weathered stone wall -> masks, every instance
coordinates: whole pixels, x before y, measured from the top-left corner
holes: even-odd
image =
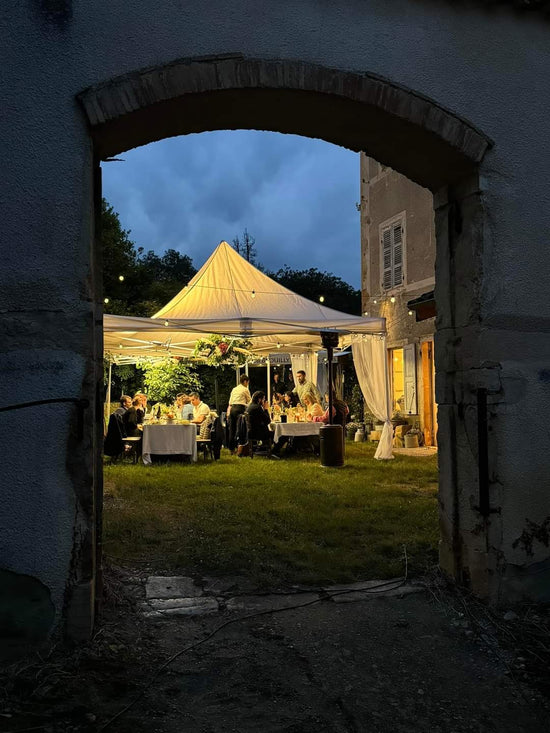
[[[451,204],[441,202],[438,210],[438,305],[441,331],[438,346],[440,433],[448,448],[441,475],[445,548],[452,545],[453,529],[447,526],[453,511],[463,513],[454,546],[461,545],[477,589],[501,592],[500,576],[515,582],[525,564],[548,559],[547,541],[526,522],[540,523],[549,515],[546,458],[550,308],[546,294],[550,151],[545,111],[550,103],[548,26],[535,14],[518,17],[510,8],[485,9],[423,0],[347,0],[343,2],[256,0],[216,0],[200,4],[112,0],[91,3],[7,0],[0,11],[0,59],[3,71],[1,129],[3,187],[0,205],[2,228],[0,281],[2,406],[47,397],[84,397],[90,401],[83,441],[75,439],[75,408],[63,404],[0,414],[3,453],[0,567],[33,578],[48,589],[57,624],[65,607],[72,635],[85,634],[92,619],[94,480],[94,423],[98,417],[97,348],[101,295],[93,270],[93,171],[92,126],[96,150],[105,155],[167,135],[225,127],[254,127],[317,136],[369,154],[435,191],[466,176],[480,162],[479,195],[450,190]],[[470,550],[479,520],[470,501],[476,490],[475,453],[468,433],[472,384],[486,378],[494,391],[491,422],[492,501],[502,511]],[[77,98],[85,89],[104,83],[105,97],[88,92],[86,111]],[[166,66],[176,59],[221,56],[226,60]],[[487,143],[476,127],[495,142],[484,157]],[[129,74],[113,88],[108,81]],[[446,239],[449,220],[455,233]]]

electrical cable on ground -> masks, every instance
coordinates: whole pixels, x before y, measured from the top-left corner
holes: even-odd
[[[408,560],[406,546],[403,546],[404,551],[405,575],[400,579],[383,582],[369,588],[361,589],[354,588],[332,592],[326,592],[326,595],[304,603],[277,609],[270,609],[249,614],[223,622],[204,638],[185,647],[171,656],[159,667],[136,697],[98,729],[98,733],[101,733],[117,720],[138,702],[154,683],[162,671],[180,656],[210,640],[223,629],[232,624],[266,615],[304,608],[333,598],[342,595],[352,593],[379,593],[389,590],[395,590],[406,583],[408,576]],[[387,589],[388,584],[395,586]]]

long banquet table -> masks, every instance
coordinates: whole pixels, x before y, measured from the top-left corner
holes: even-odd
[[[190,455],[192,463],[197,461],[197,429],[195,424],[180,424],[150,425],[146,424],[143,429],[142,459],[144,464],[148,465],[152,463],[151,455]]]
[[[275,444],[283,436],[293,437],[304,436],[318,436],[320,433],[320,429],[323,423],[317,422],[308,422],[286,423],[276,422],[271,424],[274,433],[273,438]]]

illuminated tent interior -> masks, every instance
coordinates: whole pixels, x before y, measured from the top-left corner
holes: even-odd
[[[371,410],[387,423],[379,447],[388,444],[379,457],[391,457],[391,447],[385,338],[385,318],[361,317],[345,314],[309,300],[291,291],[270,278],[243,258],[226,242],[222,241],[202,267],[182,290],[151,318],[104,315],[104,353],[111,363],[134,363],[141,360],[175,356],[192,357],[196,341],[214,333],[251,341],[250,360],[281,351],[291,354],[314,354],[324,347],[322,334],[331,334],[340,347],[352,345],[360,385]],[[362,381],[376,379],[366,391]],[[357,359],[370,366],[364,369],[358,368]],[[382,408],[373,407],[373,399],[380,403]]]

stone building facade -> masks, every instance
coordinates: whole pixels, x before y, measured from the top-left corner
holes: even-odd
[[[3,633],[38,638],[61,630],[74,639],[91,634],[101,585],[102,517],[102,283],[97,241],[101,195],[101,163],[131,148],[174,135],[220,129],[259,129],[319,138],[370,155],[433,193],[436,241],[436,387],[438,410],[440,561],[445,571],[493,602],[546,597],[550,586],[550,481],[547,468],[547,423],[550,410],[550,302],[545,288],[532,285],[550,281],[550,198],[548,133],[550,30],[542,12],[546,3],[427,0],[365,0],[215,0],[205,3],[50,0],[6,1],[0,11],[2,194],[0,201],[1,238],[0,297],[0,434],[2,438],[2,501],[0,513],[0,598]]]
[[[434,355],[435,309],[433,294],[435,283],[435,226],[432,193],[390,168],[361,153],[360,158],[360,186],[362,311],[371,315],[386,317],[388,358],[392,412],[406,418],[409,423],[420,428],[426,445],[436,445],[437,436],[437,411],[435,399],[435,376]],[[429,299],[433,305],[430,312],[418,311],[417,301],[426,305]]]

